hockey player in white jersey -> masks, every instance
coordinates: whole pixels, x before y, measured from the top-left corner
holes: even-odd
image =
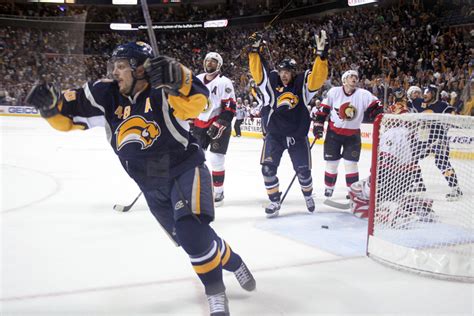
[[[383,108],[379,100],[373,94],[366,90],[357,87],[359,77],[357,71],[353,70],[348,70],[342,76],[342,80],[343,86],[331,88],[328,92],[326,98],[322,101],[320,109],[314,121],[313,130],[315,137],[321,137],[323,133],[323,127],[327,117],[329,116],[328,126],[324,146],[324,159],[326,160],[325,179],[325,197],[332,197],[337,178],[339,163],[342,157],[345,161],[346,184],[349,189],[352,183],[359,181],[358,162],[360,157],[361,147],[361,142],[360,127],[363,120],[368,121],[375,119],[376,115],[383,112]]]
[[[225,161],[225,157],[228,147],[231,134],[231,123],[236,111],[235,93],[233,85],[230,79],[222,75],[220,70],[223,64],[223,60],[220,54],[213,52],[209,52],[205,57],[203,64],[205,72],[197,76],[206,86],[210,93],[209,95],[208,106],[194,121],[193,134],[197,139],[199,143],[207,152],[207,157],[211,164],[214,192],[214,199],[217,205],[222,204],[224,197]]]

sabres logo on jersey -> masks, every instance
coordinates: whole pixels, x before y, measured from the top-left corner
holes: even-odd
[[[135,115],[130,117],[123,122],[119,125],[115,132],[116,136],[116,147],[118,151],[124,146],[129,143],[136,142],[141,144],[141,148],[142,150],[150,147],[154,142],[161,134],[160,128],[156,122],[152,121],[146,121],[143,117]]]
[[[285,92],[278,97],[277,102],[277,107],[284,106],[289,106],[287,107],[291,109],[293,108],[298,104],[299,100],[298,96],[297,96],[290,92]]]
[[[351,102],[346,102],[339,107],[339,109],[336,109],[338,115],[341,120],[351,121],[351,120],[355,118],[357,114],[357,110],[354,106],[349,103]]]

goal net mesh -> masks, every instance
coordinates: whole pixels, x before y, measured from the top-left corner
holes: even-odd
[[[370,226],[368,255],[414,270],[473,281],[474,259],[473,255],[474,237],[473,173],[474,161],[474,117],[458,116],[443,114],[407,114],[401,115],[385,114],[379,124],[374,125],[374,143],[376,171],[372,176],[373,188],[372,197],[374,206]]]

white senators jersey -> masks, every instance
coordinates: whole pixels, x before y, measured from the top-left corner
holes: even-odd
[[[222,103],[228,104],[230,100],[230,102],[235,103],[235,94],[233,85],[230,79],[220,74],[208,83],[205,79],[206,72],[201,74],[197,75],[197,78],[201,80],[209,90],[208,106],[206,108],[203,112],[199,114],[198,119],[202,121],[206,122],[212,119],[220,114],[225,105],[223,107]]]
[[[339,134],[350,135],[359,130],[364,117],[365,111],[370,107],[374,107],[379,101],[374,95],[367,90],[358,87],[351,95],[347,95],[344,91],[342,86],[339,87],[334,87],[329,90],[326,97],[321,104],[324,107],[328,107],[330,111],[330,128]]]

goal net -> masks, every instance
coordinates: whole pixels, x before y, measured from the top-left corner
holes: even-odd
[[[374,124],[374,138],[372,154],[371,191],[369,222],[368,256],[398,268],[430,275],[441,278],[474,282],[474,202],[473,198],[474,172],[474,117],[440,114],[386,114],[377,118]]]

